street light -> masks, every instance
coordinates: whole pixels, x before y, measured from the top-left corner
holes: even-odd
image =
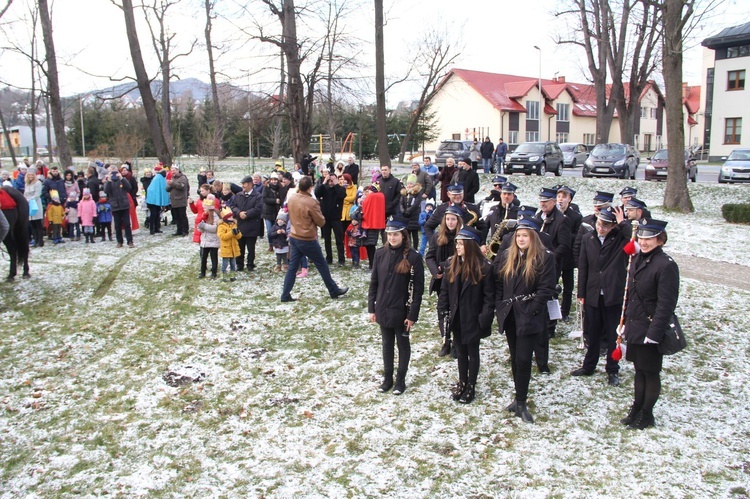
[[[543,106],[542,83],[542,53],[541,48],[535,45],[534,48],[539,51],[539,113],[539,140],[541,141],[543,140],[542,127],[542,118]]]

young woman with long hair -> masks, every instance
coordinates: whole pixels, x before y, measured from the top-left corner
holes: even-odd
[[[406,388],[405,381],[411,354],[409,334],[413,325],[418,319],[424,287],[424,269],[421,255],[410,246],[407,229],[409,220],[395,215],[386,225],[387,243],[375,252],[368,295],[368,309],[370,321],[377,322],[381,331],[384,378],[380,388],[380,392],[386,392],[393,388],[396,395],[402,394]],[[398,348],[399,361],[396,380],[394,386],[394,343]]]
[[[494,281],[490,265],[479,248],[482,243],[481,233],[472,227],[465,227],[460,230],[455,238],[456,251],[454,256],[450,258],[442,281],[438,304],[439,315],[448,317],[448,335],[452,330],[454,343],[457,349],[457,360],[459,375],[459,381],[452,391],[452,399],[468,405],[475,397],[475,390],[480,364],[479,348],[481,339],[490,335],[494,308]]]
[[[543,247],[538,235],[539,227],[534,219],[523,219],[518,222],[510,248],[497,255],[493,263],[493,273],[495,277],[495,309],[500,331],[505,333],[509,348],[511,359],[512,374],[515,387],[515,400],[506,408],[526,422],[533,423],[533,418],[527,408],[528,387],[531,375],[531,363],[535,345],[538,337],[546,328],[548,315],[546,309],[547,303],[552,297],[556,280],[554,255]]]
[[[462,218],[463,212],[460,208],[451,206],[447,208],[438,229],[431,237],[428,250],[425,256],[425,262],[432,276],[429,286],[429,294],[435,291],[439,294],[448,259],[454,255],[455,249],[455,236],[462,226]],[[438,311],[438,320],[442,341],[442,347],[438,356],[447,356],[452,350],[455,354],[454,358],[458,357],[454,346],[453,351],[449,332],[445,330],[445,324],[444,317]]]

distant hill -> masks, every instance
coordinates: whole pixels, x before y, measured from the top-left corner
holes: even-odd
[[[188,99],[190,96],[195,101],[200,102],[210,97],[211,91],[210,84],[194,78],[186,78],[170,82],[170,87],[171,101]],[[102,98],[115,98],[119,96],[124,100],[138,105],[142,99],[134,81],[111,87],[95,90],[90,93],[91,98],[97,97]],[[237,98],[235,97],[246,95],[247,91],[226,83],[219,83],[219,93],[225,98]],[[151,90],[154,96],[157,100],[161,99],[162,91],[162,82],[156,80],[151,83]]]

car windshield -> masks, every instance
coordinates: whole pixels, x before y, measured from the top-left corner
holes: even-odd
[[[654,155],[652,159],[655,160],[665,160],[665,162],[668,158],[668,151],[666,150],[658,150]]]
[[[625,155],[625,146],[618,144],[600,144],[595,146],[594,150],[592,151],[592,155],[597,156],[602,156]]]
[[[750,149],[747,149],[743,150],[736,150],[732,151],[727,160],[731,161],[734,160],[750,160]]]
[[[517,148],[515,152],[520,153],[530,153],[543,154],[545,148],[544,144],[528,143],[524,143]]]
[[[560,147],[563,152],[574,152],[575,146],[574,144],[560,144]]]
[[[439,145],[439,150],[448,151],[456,151],[461,149],[461,143],[459,142],[441,142],[440,147]]]

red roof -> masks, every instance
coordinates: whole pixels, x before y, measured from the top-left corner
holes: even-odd
[[[689,114],[696,114],[700,110],[701,92],[701,86],[686,86],[686,95],[683,99],[683,103],[686,107]]]
[[[688,117],[687,123],[690,125],[697,125],[698,123],[695,119],[690,116],[688,116]]]

